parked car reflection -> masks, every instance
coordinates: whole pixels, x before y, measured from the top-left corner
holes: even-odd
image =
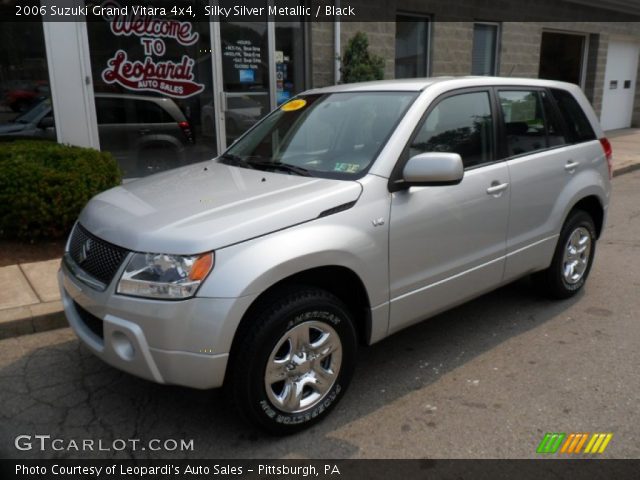
[[[191,125],[176,103],[171,98],[120,94],[96,93],[95,98],[101,150],[109,151],[116,157],[126,177],[142,176],[182,165],[186,160],[185,150],[194,143],[194,135]],[[8,123],[0,125],[0,136],[6,135],[15,137],[46,138],[56,140],[53,112],[50,99],[44,99],[29,110]]]
[[[242,134],[251,127],[268,112],[268,98],[267,94],[261,95],[231,94],[227,92],[226,99],[227,104],[225,113],[226,123],[226,134],[227,144],[231,143]],[[214,126],[215,112],[212,100],[202,107],[201,118],[201,122],[203,130],[203,135],[210,136],[215,136],[215,128]]]

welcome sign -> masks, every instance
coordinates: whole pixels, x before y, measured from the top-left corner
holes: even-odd
[[[112,0],[108,0],[102,4],[103,18],[109,22],[111,32],[116,36],[133,36],[138,38],[143,48],[145,57],[143,61],[129,59],[127,53],[120,48],[107,63],[107,67],[101,72],[102,79],[108,84],[117,84],[131,91],[150,91],[177,98],[186,98],[204,91],[205,85],[196,82],[194,70],[195,60],[184,54],[179,62],[168,60],[156,60],[166,54],[166,40],[174,41],[185,47],[195,44],[199,38],[198,32],[194,32],[192,23],[178,20],[158,18],[150,15],[138,14],[128,10],[123,10],[118,3]]]

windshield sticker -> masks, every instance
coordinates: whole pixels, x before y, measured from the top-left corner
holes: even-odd
[[[303,99],[296,99],[282,105],[281,110],[287,112],[299,110],[305,106],[307,102]]]
[[[360,164],[346,163],[336,163],[333,170],[337,172],[354,173],[358,172],[360,168]]]

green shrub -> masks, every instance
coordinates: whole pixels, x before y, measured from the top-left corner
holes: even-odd
[[[342,75],[341,79],[342,83],[349,83],[376,80],[382,80],[384,72],[384,60],[382,57],[372,54],[368,50],[368,39],[366,34],[362,32],[357,32],[349,41],[341,59],[342,65],[340,69]]]
[[[91,197],[121,182],[121,173],[116,162],[109,153],[86,148],[75,147],[49,142],[29,140],[4,143],[0,143],[0,238],[16,238],[30,240],[41,238],[58,238],[66,236],[82,209]]]

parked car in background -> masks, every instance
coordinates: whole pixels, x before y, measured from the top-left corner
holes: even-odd
[[[0,124],[0,137],[25,138],[33,138],[55,140],[56,136],[52,108],[50,99],[46,98],[41,100],[25,112],[19,115],[8,123]]]
[[[114,154],[125,171],[130,176],[139,176],[180,166],[185,159],[185,149],[194,143],[194,135],[190,124],[176,103],[171,98],[124,94],[96,93],[95,100],[101,148]],[[0,125],[0,136],[56,139],[56,135],[51,100],[47,98],[42,100],[10,122]]]
[[[36,103],[50,95],[50,88],[48,82],[44,81],[38,81],[34,82],[26,82],[4,92],[4,102],[13,112],[23,112],[29,109]]]
[[[568,298],[582,289],[589,274],[598,238],[604,229],[611,188],[611,148],[588,101],[577,86],[561,82],[511,78],[467,77],[420,79],[339,85],[305,92],[273,111],[215,160],[195,164],[119,186],[96,196],[83,210],[71,234],[59,274],[62,302],[71,327],[91,352],[113,366],[152,381],[205,389],[225,385],[231,401],[250,422],[274,434],[293,433],[324,418],[345,394],[353,374],[359,345],[368,345],[445,310],[531,273],[538,287],[554,299]]]
[[[190,123],[178,105],[171,98],[127,94],[95,93],[97,119],[100,137],[101,148],[112,152],[118,160],[126,176],[141,176],[180,166],[185,160],[186,149],[194,143],[194,133]]]

